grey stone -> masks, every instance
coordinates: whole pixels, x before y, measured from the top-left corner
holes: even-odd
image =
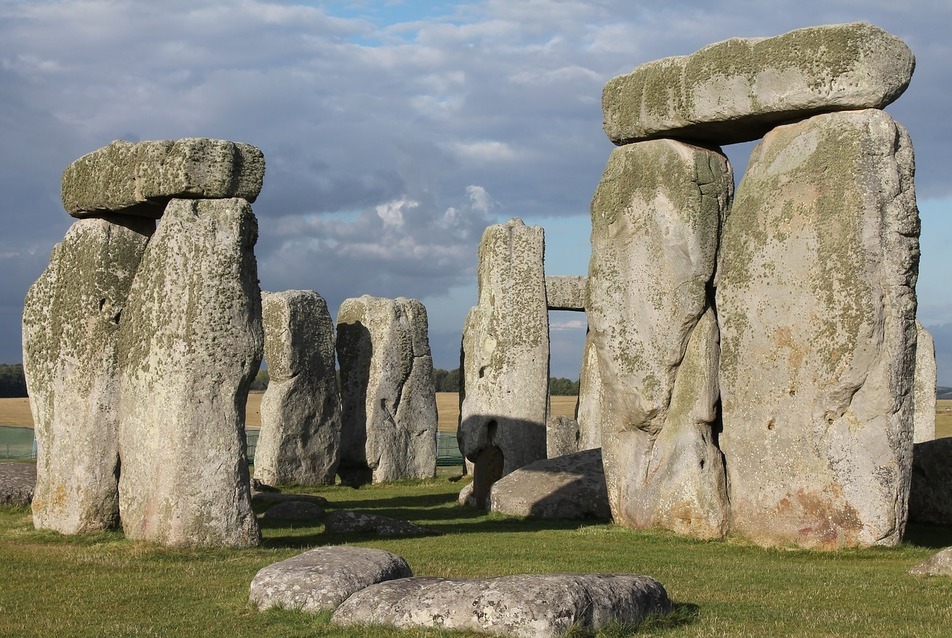
[[[910,49],[900,39],[871,24],[861,22],[804,28],[771,38],[736,38],[713,44],[690,55],[666,58],[638,66],[633,72],[611,79],[604,88],[602,99],[605,133],[617,144],[655,138],[677,138],[721,145],[757,139],[778,124],[826,112],[870,108],[882,108],[899,97],[909,84],[916,61]]]
[[[271,505],[277,503],[283,503],[293,501],[311,503],[323,507],[328,504],[328,500],[321,496],[316,495],[262,491],[252,489],[251,494],[252,503],[256,505]]]
[[[726,458],[732,515],[731,530],[764,545],[795,545],[819,548],[897,544],[905,527],[912,460],[912,394],[919,222],[913,182],[914,153],[906,131],[881,110],[865,110],[822,115],[772,130],[754,150],[722,235],[716,297],[721,334],[720,378],[723,418],[720,446]]]
[[[274,521],[314,521],[323,518],[325,514],[325,510],[319,505],[312,502],[301,500],[290,500],[277,503],[265,511],[261,516],[261,520]]]
[[[262,188],[265,166],[264,156],[259,149],[249,144],[203,138],[186,138],[178,140],[147,141],[134,143],[117,140],[76,160],[65,169],[62,179],[62,200],[67,211],[73,216],[82,217],[105,211],[160,217],[168,201],[173,198],[214,199],[239,197],[253,203]]]
[[[914,444],[912,471],[908,505],[908,517],[910,521],[921,522],[943,525],[952,525],[952,438],[942,438]]]
[[[598,353],[590,334],[587,333],[584,348],[580,372],[579,397],[576,415],[579,431],[578,449],[583,450],[601,448],[601,426],[599,412],[599,402],[603,392],[599,374]]]
[[[587,277],[581,276],[546,276],[545,283],[548,310],[584,311],[585,307],[587,284]]]
[[[919,443],[935,439],[936,411],[936,389],[937,375],[934,340],[931,335],[922,324],[916,321],[916,349],[914,387],[914,428],[913,443]]]
[[[435,475],[437,414],[426,312],[420,301],[404,298],[388,299],[365,296],[344,300],[338,312],[337,345],[341,384],[342,424],[341,461],[338,472],[346,484],[376,483],[408,478],[427,478]]]
[[[389,537],[430,535],[442,535],[439,531],[423,527],[409,522],[380,515],[369,514],[347,510],[336,510],[329,514],[325,523],[325,532],[330,533],[374,533],[380,536]]]
[[[335,609],[352,594],[373,584],[388,580],[413,576],[404,558],[383,550],[342,546],[316,548],[290,558],[265,567],[258,571],[250,585],[249,602],[261,610],[266,610],[274,607],[312,612],[317,612]]]
[[[53,251],[49,265],[27,294],[23,312],[23,361],[35,427],[37,445],[36,486],[32,504],[34,526],[67,534],[93,532],[116,527],[119,522],[118,472],[119,380],[118,333],[121,321],[128,320],[127,295],[155,225],[152,220],[115,215],[110,220],[94,218],[76,221]]]
[[[947,547],[925,561],[910,569],[908,573],[916,575],[927,575],[952,576],[952,547]]]
[[[543,258],[544,239],[542,227],[527,227],[520,219],[513,219],[503,225],[492,225],[484,232],[479,248],[478,284],[479,288],[478,304],[469,311],[463,330],[461,371],[462,385],[461,417],[458,435],[461,450],[466,458],[474,463],[474,495],[481,508],[485,505],[492,483],[516,469],[546,456],[545,429],[548,407],[548,369],[549,353],[548,320]]]
[[[433,628],[471,631],[506,637],[543,638],[562,636],[571,630],[594,631],[612,622],[635,623],[647,617],[665,615],[673,607],[662,585],[653,578],[628,574],[544,574],[475,579],[410,578],[379,583],[357,592],[340,605],[332,617],[332,624],[344,625],[381,624],[404,628]]]
[[[563,415],[557,415],[548,417],[546,424],[546,442],[547,458],[551,459],[579,451],[580,434],[578,421]]]
[[[29,505],[33,497],[36,480],[36,464],[28,462],[0,462],[0,505]]]
[[[264,293],[262,297],[262,315],[264,331],[264,353],[271,381],[261,400],[261,427],[255,451],[254,477],[270,485],[317,485],[334,483],[340,459],[341,420],[340,413],[340,398],[335,365],[335,327],[323,298],[313,291],[287,291],[278,293]]]
[[[261,538],[250,502],[250,482],[245,451],[244,413],[248,389],[262,357],[261,303],[254,252],[258,224],[247,201],[237,198],[221,200],[172,200],[145,253],[130,291],[119,334],[121,379],[119,450],[121,458],[120,511],[123,529],[129,538],[177,546],[253,546]]]
[[[584,519],[589,518],[610,519],[611,515],[600,448],[534,462],[511,473],[492,485],[489,510],[505,514],[553,519]]]
[[[587,414],[580,411],[579,420],[592,419],[600,424],[604,468],[614,522],[634,528],[663,528],[700,538],[717,538],[726,533],[729,514],[722,457],[714,442],[718,399],[717,371],[718,333],[713,313],[711,293],[720,227],[730,203],[734,176],[726,158],[719,152],[670,140],[657,140],[627,145],[614,149],[592,201],[592,257],[590,263],[587,312],[590,342],[598,365],[599,395],[592,397],[592,385],[585,385]]]

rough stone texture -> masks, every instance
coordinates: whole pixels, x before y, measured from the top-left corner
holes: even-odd
[[[546,294],[548,309],[553,310],[584,311],[587,287],[587,277],[581,276],[546,276],[545,281]]]
[[[535,462],[517,470],[502,478],[491,487],[490,510],[504,514],[554,519],[582,519],[589,518],[610,519],[611,515],[600,448]]]
[[[664,615],[670,611],[671,603],[662,585],[651,577],[626,574],[546,574],[542,575],[518,575],[495,578],[471,579],[415,578],[394,580],[373,585],[354,594],[338,607],[331,622],[340,625],[385,624],[402,628],[425,627],[472,631],[506,637],[551,638],[565,635],[571,628],[594,631],[613,621],[632,624],[650,616]]]
[[[147,141],[134,143],[117,140],[76,160],[65,169],[62,179],[62,200],[67,211],[73,216],[82,217],[105,211],[160,217],[168,201],[173,198],[204,199],[239,197],[253,203],[262,188],[265,166],[264,156],[259,149],[249,144],[203,138],[186,138],[178,140]]]
[[[603,390],[599,375],[598,354],[590,335],[586,335],[580,372],[579,399],[576,414],[579,430],[578,449],[583,450],[601,448],[601,428],[599,412],[599,403]]]
[[[772,130],[754,150],[723,232],[717,286],[718,319],[721,329],[720,378],[724,427],[719,441],[726,458],[733,530],[763,545],[793,544],[818,548],[897,544],[905,527],[912,458],[912,393],[919,222],[913,183],[914,154],[906,131],[880,110],[867,110],[823,115]]]
[[[244,430],[246,396],[262,357],[261,297],[253,248],[257,237],[257,222],[247,201],[238,198],[222,200],[172,200],[148,247],[132,285],[120,330],[121,387],[119,445],[121,459],[120,510],[123,528],[128,537],[170,545],[197,546],[249,546],[258,544],[260,535],[251,505]]]
[[[911,483],[908,504],[908,517],[910,521],[923,522],[944,525],[952,525],[952,438],[943,438],[914,444]]]
[[[345,300],[339,308],[337,331],[338,338],[337,349],[340,368],[342,415],[341,461],[338,472],[345,483],[355,484],[434,476],[436,469],[436,436],[438,419],[432,373],[432,358],[429,344],[426,311],[420,301],[404,298],[388,299],[365,296]]]
[[[334,483],[340,458],[340,441],[341,433],[340,400],[335,361],[335,327],[323,298],[313,291],[287,291],[278,293],[264,293],[262,297],[262,315],[264,331],[264,353],[271,381],[261,400],[261,427],[255,453],[254,477],[270,485],[317,485]]]
[[[27,505],[31,503],[33,496],[36,480],[36,464],[28,462],[0,462],[0,505]]]
[[[37,440],[37,482],[32,504],[34,526],[67,534],[91,532],[116,527],[119,521],[118,472],[119,383],[118,336],[120,320],[127,321],[127,295],[155,225],[152,220],[114,215],[110,220],[95,218],[76,221],[52,253],[50,264],[27,294],[23,314],[23,360]]]
[[[718,332],[711,308],[711,281],[714,273],[720,226],[730,203],[733,175],[726,158],[720,153],[670,140],[657,140],[627,145],[614,149],[592,202],[592,255],[589,274],[588,335],[597,363],[601,394],[586,399],[590,413],[579,416],[600,422],[604,467],[614,522],[636,528],[663,528],[701,538],[718,538],[726,532],[729,515],[722,457],[715,444],[718,394],[717,378]]]
[[[312,521],[320,519],[324,517],[325,511],[321,506],[311,502],[300,500],[290,500],[278,503],[272,506],[261,515],[261,520],[274,521]]]
[[[546,424],[546,444],[547,458],[551,459],[579,451],[580,434],[578,421],[562,415],[548,417]]]
[[[328,505],[328,500],[321,496],[315,495],[259,491],[252,489],[251,494],[252,503],[256,505],[272,505],[277,503],[296,502],[308,502],[323,507]]]
[[[602,98],[605,132],[615,144],[655,138],[677,138],[721,145],[757,139],[778,124],[801,119],[824,112],[883,107],[898,98],[910,82],[915,64],[913,53],[900,39],[867,22],[802,28],[773,38],[736,38],[712,44],[688,56],[670,57],[640,65],[632,73],[614,78],[605,85]]]
[[[914,387],[914,429],[913,442],[918,443],[935,439],[936,412],[936,389],[937,375],[934,340],[929,332],[916,320],[916,349]]]
[[[908,573],[918,575],[929,575],[952,576],[952,546],[942,550],[932,557],[909,570]]]
[[[528,227],[518,218],[505,223],[488,227],[484,233],[479,248],[478,284],[479,290],[478,304],[469,311],[463,330],[461,366],[462,392],[459,438],[461,450],[466,458],[474,463],[474,495],[480,507],[485,505],[492,483],[516,469],[546,456],[545,429],[548,406],[548,371],[549,353],[548,320],[543,258],[544,236],[542,227]]]
[[[275,607],[313,612],[335,609],[352,594],[373,584],[388,580],[413,576],[404,558],[383,550],[342,546],[331,546],[313,549],[293,557],[262,568],[255,576],[250,586],[249,602],[261,610],[266,610]]]
[[[328,515],[325,525],[325,532],[330,533],[374,533],[380,536],[389,537],[430,535],[442,535],[439,531],[419,526],[409,522],[373,514],[368,514],[346,510],[337,510]]]

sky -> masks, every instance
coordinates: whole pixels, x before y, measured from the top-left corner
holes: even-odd
[[[363,295],[418,297],[427,308],[435,366],[456,368],[465,313],[476,301],[476,249],[485,226],[517,217],[545,229],[547,275],[585,275],[589,258],[589,203],[613,146],[602,131],[601,90],[606,81],[652,59],[685,54],[726,38],[774,36],[804,26],[867,20],[904,39],[918,62],[910,88],[887,111],[909,130],[917,154],[916,186],[922,223],[918,318],[935,336],[940,385],[952,386],[952,297],[945,277],[952,269],[952,183],[946,172],[952,146],[947,90],[952,86],[952,2],[946,0],[655,1],[651,0],[491,0],[464,2],[197,0],[0,0],[0,335],[0,362],[21,362],[20,326],[23,298],[72,221],[60,201],[60,174],[71,161],[116,139],[139,140],[209,137],[252,143],[263,150],[267,165],[263,191],[254,206],[260,231],[256,252],[263,290],[314,289],[326,299],[333,316],[342,299]],[[585,328],[584,314],[551,313],[552,375],[578,378]],[[752,144],[724,147],[738,175],[743,173]]]

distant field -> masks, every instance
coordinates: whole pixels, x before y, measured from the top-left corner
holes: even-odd
[[[32,415],[30,410],[28,398],[0,398],[0,426],[33,427]]]
[[[952,400],[937,400],[936,417],[936,438],[952,437]]]

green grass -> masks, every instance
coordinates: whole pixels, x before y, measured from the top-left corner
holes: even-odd
[[[904,546],[832,553],[756,548],[739,539],[717,542],[693,541],[665,533],[638,532],[605,524],[524,520],[477,513],[456,505],[455,496],[462,484],[444,479],[351,489],[336,487],[308,491],[326,496],[333,507],[359,509],[413,521],[445,532],[444,536],[394,540],[325,534],[322,527],[264,526],[264,546],[249,550],[173,550],[125,540],[119,532],[70,537],[33,529],[28,508],[0,507],[0,636],[221,636],[225,638],[331,636],[466,636],[440,631],[342,630],[328,624],[329,614],[315,616],[289,611],[258,612],[247,604],[248,585],[259,568],[313,546],[342,543],[387,549],[405,557],[417,575],[448,576],[485,576],[540,572],[626,572],[651,575],[660,580],[678,606],[675,618],[642,626],[637,635],[684,636],[775,636],[780,635],[949,636],[952,632],[952,578],[913,577],[906,570],[952,542],[952,528],[913,526]],[[631,635],[632,627],[611,627],[600,634],[606,637]]]

